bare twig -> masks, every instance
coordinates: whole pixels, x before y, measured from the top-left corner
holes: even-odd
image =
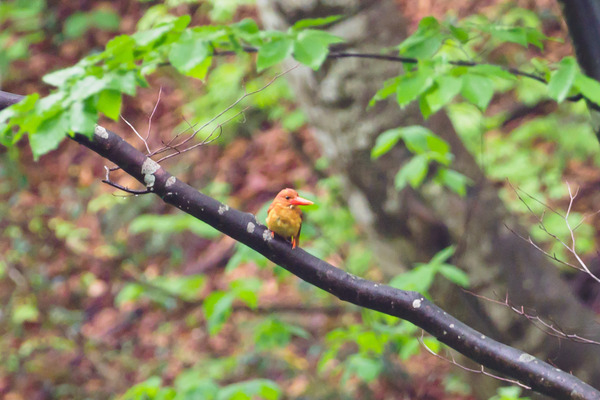
[[[237,105],[242,101],[248,97],[260,92],[264,90],[273,84],[276,80],[295,69],[300,65],[296,63],[296,65],[282,72],[277,74],[268,82],[264,86],[260,88],[250,92],[246,92],[239,98],[204,124],[194,131],[194,133],[180,143],[176,145],[172,145],[172,141],[166,144],[174,147],[178,147],[184,145],[195,137],[197,133],[206,127],[214,122],[223,115]],[[195,125],[192,125],[192,128],[195,128]]]
[[[560,328],[556,327],[554,323],[547,322],[537,315],[533,315],[526,312],[524,306],[516,306],[511,304],[508,298],[508,293],[506,296],[504,301],[495,300],[482,295],[477,294],[465,289],[461,289],[465,292],[476,297],[492,303],[504,306],[517,314],[526,318],[537,328],[546,334],[561,339],[569,340],[574,342],[586,344],[600,345],[600,342],[590,339],[582,337],[576,334],[569,334]]]
[[[483,365],[480,365],[480,369],[475,369],[467,367],[457,362],[453,355],[450,355],[451,359],[444,357],[437,353],[427,346],[423,340],[424,332],[425,331],[421,331],[421,336],[419,339],[420,344],[431,354],[436,357],[440,359],[448,362],[466,371],[478,374],[482,374],[489,377],[505,382],[517,385],[530,391],[531,387],[526,385],[519,381],[495,375],[486,371]]]
[[[175,150],[175,153],[172,153],[161,158],[156,161],[159,163],[165,160],[196,148],[210,143],[216,140],[221,136],[222,132],[222,125],[226,124],[236,118],[240,115],[244,115],[244,113],[249,107],[245,108],[214,128],[213,129],[207,138],[198,143],[181,150],[175,146],[170,149]],[[213,136],[217,130],[220,133],[213,137]],[[195,131],[194,135],[197,133]]]
[[[158,97],[152,112],[148,120],[148,127],[146,136],[145,140],[147,141],[149,137],[151,130],[152,120],[160,102],[162,91],[162,85],[159,89]]]
[[[573,264],[559,259],[555,254],[551,254],[543,249],[538,245],[534,243],[531,237],[525,238],[507,227],[512,232],[535,247],[539,251],[548,257],[562,264],[586,273],[591,278],[600,283],[600,278],[593,274],[578,253],[576,249],[576,240],[575,231],[583,222],[587,218],[598,213],[599,211],[588,215],[584,215],[579,223],[573,228],[569,220],[574,203],[580,189],[577,189],[574,194],[568,182],[565,182],[567,186],[569,194],[569,204],[565,215],[563,215],[546,204],[523,191],[517,189],[509,182],[508,182],[520,201],[525,205],[528,210],[538,221],[540,229],[549,236],[564,247],[576,260],[578,264]],[[567,243],[554,234],[549,231],[544,223],[545,211],[539,217],[529,206],[520,194],[519,191],[523,192],[526,195],[563,219],[570,234],[570,244]]]
[[[138,137],[144,144],[146,148],[147,152],[147,154],[150,154],[151,153],[147,140],[143,138],[135,128],[127,119],[122,116],[124,115],[120,115],[121,119],[131,128]]]
[[[110,168],[106,166],[104,167],[106,172],[105,179],[102,180],[102,182],[108,184],[108,185],[128,193],[135,195],[141,195],[151,193],[151,191],[147,189],[145,190],[136,190],[130,189],[117,183],[112,181],[110,178],[110,173],[113,169]]]

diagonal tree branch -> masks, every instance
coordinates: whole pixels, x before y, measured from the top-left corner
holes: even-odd
[[[509,378],[516,380],[538,392],[560,399],[600,399],[600,392],[577,378],[531,355],[491,339],[454,318],[416,292],[404,291],[357,277],[311,255],[300,248],[292,249],[287,242],[273,239],[266,227],[259,223],[254,215],[236,210],[202,193],[177,179],[163,168],[116,134],[98,125],[92,140],[77,133],[72,139],[114,163],[168,203],[197,218],[253,249],[305,281],[330,293],[344,301],[406,320],[420,327],[450,347],[485,367],[495,370]],[[18,101],[23,97],[0,91],[0,109]]]

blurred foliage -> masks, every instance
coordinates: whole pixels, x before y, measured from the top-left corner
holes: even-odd
[[[99,9],[89,12],[76,12],[69,16],[65,21],[63,31],[66,38],[71,39],[77,38],[82,36],[90,29],[96,28],[109,31],[117,31],[120,23],[120,18],[116,12],[110,9],[106,10]]]
[[[257,73],[282,61],[292,54],[297,61],[317,70],[325,60],[331,45],[343,40],[325,31],[311,29],[331,22],[337,18],[321,20],[309,20],[295,26],[286,33],[275,31],[260,31],[255,21],[248,18],[229,26],[217,25],[190,28],[191,16],[185,15],[179,17],[165,18],[150,29],[137,32],[130,36],[121,34],[108,42],[104,51],[83,58],[76,65],[45,75],[43,79],[46,84],[56,87],[52,94],[40,99],[38,94],[31,95],[19,103],[0,111],[0,143],[7,147],[16,144],[25,134],[29,134],[29,143],[36,159],[57,147],[66,137],[76,132],[92,137],[100,113],[113,120],[118,120],[124,95],[136,96],[138,87],[148,87],[146,77],[168,62],[182,75],[202,80],[207,76],[215,51],[232,51],[242,54],[246,45],[257,46]],[[223,124],[239,117],[241,113],[227,114],[233,110],[227,108],[210,119],[216,126],[212,132],[220,128]],[[224,121],[219,125],[221,116]]]
[[[29,47],[33,44],[40,42],[44,37],[43,30],[44,24],[50,21],[54,18],[54,14],[46,10],[46,0],[13,0],[0,2],[0,25],[3,28],[0,34],[0,84],[6,79],[11,77],[9,73],[11,63],[15,61],[27,58],[30,54]]]
[[[515,386],[509,387],[502,387],[498,389],[498,394],[490,398],[490,400],[530,400],[530,397],[521,397],[522,388]]]
[[[54,39],[44,42],[44,53],[53,54],[66,43],[86,55],[95,29],[112,31],[137,20],[138,34],[117,36],[75,66],[48,74],[44,81],[58,88],[49,96],[38,100],[35,95],[2,115],[12,120],[3,127],[3,143],[12,146],[0,153],[0,255],[0,298],[5,306],[0,314],[0,325],[6,333],[0,340],[0,395],[25,393],[28,399],[42,392],[58,398],[106,398],[122,392],[122,399],[374,398],[375,394],[398,396],[398,389],[386,383],[406,374],[409,384],[436,389],[467,399],[469,390],[460,379],[446,377],[447,365],[430,357],[419,361],[427,372],[420,376],[406,368],[421,351],[421,331],[409,323],[371,311],[361,311],[332,299],[327,293],[298,280],[247,247],[229,242],[208,225],[173,211],[149,196],[123,198],[96,184],[104,163],[86,152],[65,146],[33,165],[27,147],[16,143],[28,128],[35,158],[58,146],[70,129],[90,133],[100,112],[114,121],[126,110],[135,127],[145,122],[158,86],[164,87],[164,101],[156,107],[161,131],[177,133],[209,124],[197,136],[204,139],[217,126],[219,146],[205,146],[169,165],[169,169],[217,200],[257,213],[257,221],[264,222],[269,201],[281,186],[306,187],[301,194],[318,204],[307,208],[301,241],[306,250],[357,275],[376,280],[383,279],[363,234],[343,201],[342,179],[333,175],[304,128],[306,117],[293,107],[293,96],[282,78],[274,80],[270,68],[290,56],[313,69],[319,68],[338,38],[315,28],[335,22],[339,16],[301,21],[287,32],[264,32],[247,16],[249,0],[207,1],[170,0],[159,4],[139,0],[134,16],[120,15],[116,7],[82,12],[64,4],[48,9],[43,1],[0,3],[0,15],[8,17],[8,34],[0,37],[0,59],[8,63],[27,56],[30,44],[41,41],[40,28],[57,14],[70,16],[63,21]],[[554,64],[526,56],[531,47],[541,50],[548,40],[536,13],[513,6],[496,18],[475,15],[461,21],[424,18],[414,34],[396,48],[400,55],[419,59],[405,64],[407,73],[387,82],[373,101],[393,96],[402,108],[415,100],[426,117],[445,108],[462,138],[490,177],[500,181],[508,178],[514,186],[545,203],[565,198],[563,175],[592,160],[598,146],[588,125],[583,102],[568,104],[565,99],[579,91],[596,102],[596,85],[583,77],[570,56]],[[397,174],[397,188],[418,187],[429,177],[460,195],[466,195],[470,181],[452,169],[449,145],[428,129],[413,126],[386,131],[379,136],[371,155],[378,158],[400,143],[415,155]],[[390,285],[426,295],[437,276],[466,288],[470,279],[450,261],[454,248],[449,246],[429,261],[391,279]],[[548,98],[562,103],[556,113],[521,122],[509,132],[502,124],[509,119],[513,100],[532,107]],[[526,62],[518,67],[547,79],[548,85],[515,74],[480,57],[495,52]],[[586,221],[577,230],[579,251],[594,249],[594,229]],[[549,230],[561,236],[566,234],[564,222],[557,214],[547,214],[544,220]],[[494,399],[520,399],[519,388],[501,388]],[[521,203],[508,187],[501,193],[511,208],[522,210]],[[434,338],[423,337],[423,343],[436,353],[442,347]],[[454,65],[448,62],[466,58],[482,63],[475,66]],[[213,44],[218,50],[235,52],[234,56],[212,57]],[[244,44],[258,47],[254,57],[241,51]],[[543,209],[539,202],[527,202],[536,213]],[[24,130],[15,134],[10,125],[24,125]],[[571,213],[573,227],[583,214]]]

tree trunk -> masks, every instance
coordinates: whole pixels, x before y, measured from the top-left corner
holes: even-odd
[[[575,51],[578,63],[586,75],[600,81],[600,46],[598,46],[598,38],[600,35],[600,3],[596,0],[560,0],[562,7],[564,17],[568,27]],[[600,141],[600,107],[597,105],[588,101],[588,105],[596,136]]]
[[[385,80],[402,72],[400,64],[386,61],[346,58],[329,60],[317,72],[301,66],[287,75],[301,106],[307,115],[322,149],[344,181],[348,204],[355,218],[368,234],[379,264],[388,276],[396,275],[416,262],[426,262],[437,252],[451,244],[459,244],[452,262],[469,273],[473,291],[494,299],[507,295],[511,303],[533,308],[539,315],[557,322],[571,333],[583,333],[594,320],[594,315],[577,301],[559,275],[556,267],[535,249],[506,228],[521,231],[515,218],[510,215],[499,198],[495,187],[487,180],[454,131],[448,117],[440,111],[425,122],[415,104],[402,110],[393,102],[379,102],[375,107],[367,108],[369,101]],[[448,284],[437,284],[432,296],[437,303],[476,329],[486,332],[489,336],[547,360],[595,386],[600,384],[600,358],[595,348],[552,338],[506,308],[476,298]],[[330,32],[346,39],[344,50],[371,53],[400,43],[407,35],[401,14],[392,0],[357,0],[343,3],[333,0],[258,0],[262,21],[267,29],[286,30],[298,20],[340,14],[345,17],[328,28]],[[423,124],[450,143],[455,158],[451,167],[473,179],[475,185],[470,188],[466,197],[462,198],[438,186],[427,184],[418,191],[407,189],[398,192],[394,187],[394,177],[400,166],[411,155],[399,145],[378,160],[370,159],[370,151],[378,134],[390,128]],[[474,386],[482,397],[488,398],[497,382],[470,375],[479,381]]]

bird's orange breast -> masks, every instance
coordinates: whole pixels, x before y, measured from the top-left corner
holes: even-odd
[[[269,229],[279,235],[287,239],[297,236],[300,230],[302,222],[302,212],[295,206],[288,206],[280,204],[273,204],[268,213],[266,222]]]

